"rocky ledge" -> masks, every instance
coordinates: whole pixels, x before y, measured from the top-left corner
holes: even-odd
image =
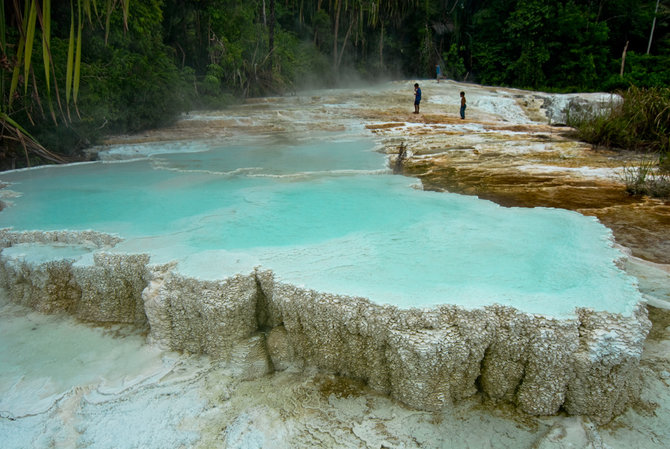
[[[373,303],[365,298],[332,295],[290,285],[277,279],[271,271],[260,270],[218,281],[205,281],[183,276],[171,265],[154,265],[146,254],[124,255],[110,251],[119,239],[94,232],[18,232],[0,231],[0,287],[8,289],[11,300],[48,313],[67,312],[83,320],[97,323],[118,322],[149,327],[150,340],[172,350],[207,354],[221,359],[239,358],[251,367],[249,372],[259,376],[275,370],[315,367],[364,381],[373,388],[417,409],[436,410],[461,399],[480,394],[487,400],[514,404],[523,412],[534,415],[554,414],[562,410],[570,414],[587,415],[601,423],[610,421],[640,395],[639,361],[650,325],[645,307],[639,304],[630,317],[578,308],[573,319],[561,319],[529,314],[507,307],[495,305],[473,310],[447,305],[422,309],[405,309]],[[69,256],[30,258],[36,246],[78,249]]]

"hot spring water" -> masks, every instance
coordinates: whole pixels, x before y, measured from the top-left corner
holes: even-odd
[[[366,297],[375,302],[403,307],[422,307],[448,303],[473,308],[494,303],[509,305],[523,311],[558,317],[571,316],[576,305],[628,315],[640,299],[634,281],[614,264],[621,255],[612,247],[610,231],[591,218],[566,210],[507,208],[472,197],[423,191],[413,187],[418,181],[387,173],[385,156],[376,152],[369,141],[332,141],[325,135],[321,141],[290,145],[259,146],[175,145],[171,154],[158,144],[113,149],[114,153],[149,154],[147,158],[115,163],[94,163],[4,173],[0,179],[10,184],[4,191],[18,192],[11,205],[0,214],[0,225],[15,230],[92,230],[119,235],[124,241],[112,251],[149,253],[154,264],[177,260],[179,272],[202,279],[223,279],[238,273],[247,274],[258,266],[273,271],[282,281],[324,292]],[[5,258],[34,257],[25,245],[5,249]],[[81,263],[87,263],[86,254],[73,255]]]
[[[402,310],[452,304],[470,311],[493,303],[553,319],[574,319],[576,306],[629,317],[641,299],[635,280],[616,266],[621,254],[612,245],[610,231],[592,218],[564,210],[507,208],[473,197],[422,191],[415,180],[390,174],[385,158],[370,141],[325,134],[311,141],[268,143],[261,139],[228,146],[212,141],[154,143],[118,146],[103,154],[108,161],[1,173],[0,180],[8,185],[0,192],[7,206],[0,214],[0,226],[15,231],[95,231],[119,236],[121,242],[104,250],[109,253],[150,255],[150,264],[176,263],[172,269],[182,277],[215,282],[261,269],[271,271],[279,283],[317,292],[369,299],[373,304],[390,305]],[[142,336],[125,331],[115,337],[101,329],[88,329],[61,317],[44,317],[4,302],[0,311],[0,433],[8,435],[9,448],[48,441],[92,443],[97,447],[113,447],[126,429],[133,428],[121,441],[126,447],[191,444],[198,436],[182,423],[200,414],[205,406],[198,392],[182,386],[198,380],[197,368],[182,376],[176,397],[170,385],[178,358],[143,344]],[[33,266],[65,259],[80,267],[93,266],[93,256],[100,248],[87,242],[35,242],[16,243],[2,250],[1,258],[8,264]],[[132,426],[132,419],[147,420],[145,428],[162,429],[161,440]],[[415,337],[393,336],[400,345],[413,345]],[[412,405],[392,384],[390,393]],[[438,345],[446,341],[442,336],[429,342]]]

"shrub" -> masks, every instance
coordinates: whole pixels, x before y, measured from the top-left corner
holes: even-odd
[[[644,152],[657,153],[666,158],[670,150],[670,142],[668,136],[670,132],[670,88],[656,88],[642,89],[635,87],[631,87],[620,94],[623,101],[611,104],[610,108],[602,111],[569,114],[569,125],[577,129],[579,138],[592,144]]]
[[[621,93],[622,101],[611,104],[609,108],[599,111],[574,111],[568,114],[568,124],[576,129],[578,138],[594,145],[654,154],[658,157],[652,162],[646,162],[637,167],[626,167],[622,175],[628,191],[632,194],[646,194],[666,197],[670,195],[670,88],[657,88],[641,89],[634,86]]]
[[[645,161],[638,165],[626,165],[622,170],[620,176],[626,187],[627,192],[633,195],[646,194],[648,190],[647,187],[647,183],[649,176],[653,171],[656,164],[651,161]]]
[[[670,173],[659,166],[658,162],[654,160],[646,160],[636,166],[625,166],[620,175],[622,180],[626,186],[626,191],[632,195],[648,195],[656,197],[670,197]]]

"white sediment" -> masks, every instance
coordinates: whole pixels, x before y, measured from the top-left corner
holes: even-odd
[[[14,301],[47,312],[66,311],[85,321],[149,324],[151,341],[169,349],[213,356],[224,359],[235,357],[235,347],[246,341],[266,356],[253,358],[267,361],[253,369],[261,373],[290,366],[312,366],[364,381],[373,388],[418,409],[436,410],[479,392],[495,402],[515,403],[522,411],[535,415],[553,414],[562,408],[570,414],[588,415],[598,422],[609,421],[640,395],[638,364],[649,325],[644,306],[638,306],[628,315],[577,309],[575,319],[560,319],[525,313],[510,307],[493,305],[471,310],[452,305],[407,309],[373,303],[365,298],[322,293],[276,280],[271,270],[257,270],[218,281],[200,280],[180,274],[174,264],[152,265],[148,255],[113,254],[92,247],[92,263],[81,263],[81,247],[73,243],[71,257],[32,259],[23,255],[29,245],[81,241],[112,242],[97,234],[19,232],[3,231],[0,237],[5,250],[0,258],[0,283]]]

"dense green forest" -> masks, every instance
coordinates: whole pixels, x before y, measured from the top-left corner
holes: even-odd
[[[0,35],[2,145],[0,155],[4,164],[26,165],[28,153],[36,162],[73,156],[102,135],[136,131],[165,124],[182,112],[195,108],[218,107],[251,96],[292,93],[303,88],[346,85],[356,81],[434,77],[436,64],[440,64],[448,78],[485,84],[558,91],[590,91],[670,86],[670,9],[666,1],[646,0],[131,0],[3,0]],[[26,135],[33,136],[44,146],[32,145]]]

